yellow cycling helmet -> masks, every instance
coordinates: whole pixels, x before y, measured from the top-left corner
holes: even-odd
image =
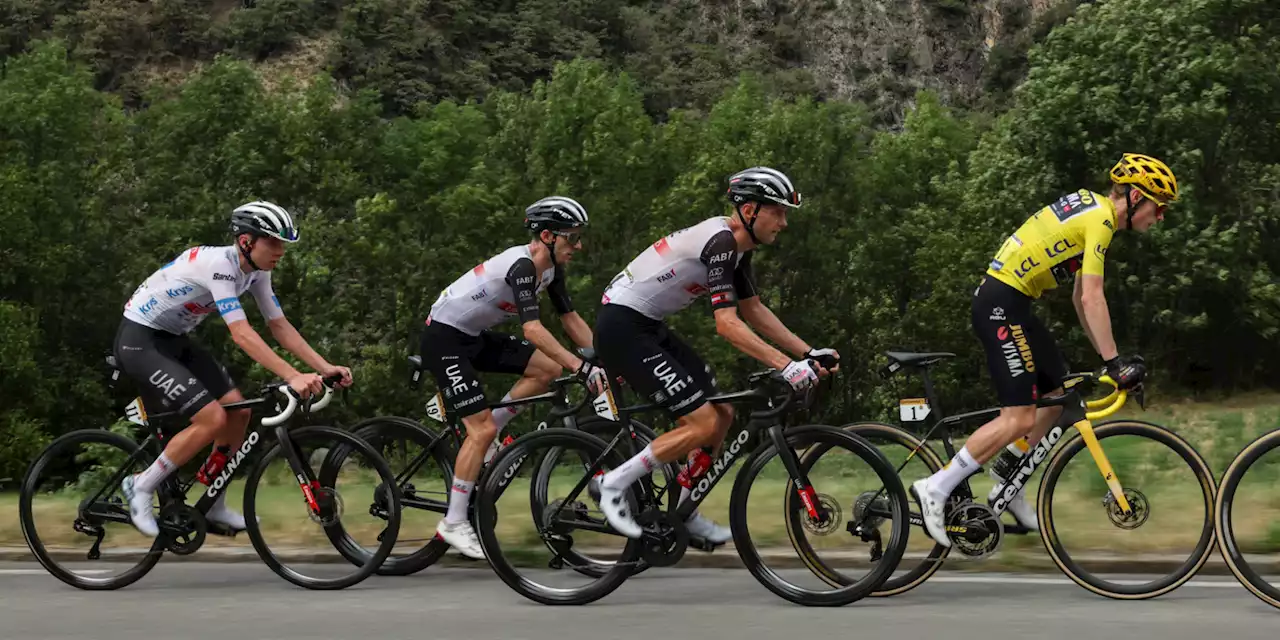
[[[1164,205],[1177,200],[1179,196],[1176,178],[1167,165],[1155,158],[1143,154],[1125,153],[1122,158],[1110,171],[1112,182],[1116,184],[1131,184],[1138,188],[1144,195],[1159,204]]]

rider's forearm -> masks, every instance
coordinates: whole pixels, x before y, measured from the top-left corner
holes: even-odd
[[[1114,358],[1117,354],[1117,350],[1112,333],[1108,306],[1104,295],[1085,295],[1082,299],[1083,316],[1088,328],[1092,330],[1096,350],[1104,361]]]
[[[281,346],[298,357],[315,371],[324,371],[330,367],[329,363],[313,349],[290,322],[282,317],[269,323],[273,336]]]
[[[788,366],[791,361],[786,355],[766,342],[751,330],[736,314],[730,313],[721,314],[717,313],[716,323],[717,333],[743,352],[770,367],[781,370]]]
[[[561,323],[563,328],[573,343],[582,348],[593,348],[593,335],[590,328],[577,312],[572,312],[561,317]]]
[[[785,326],[767,306],[755,299],[755,302],[741,301],[739,308],[742,318],[754,329],[766,338],[777,344],[798,359],[803,357],[811,348],[808,344],[797,336]]]
[[[300,374],[293,366],[277,355],[274,351],[246,321],[240,321],[230,326],[233,341],[255,361],[277,375],[283,380],[288,380]]]
[[[1090,323],[1083,304],[1083,298],[1078,294],[1073,297],[1073,304],[1082,327],[1095,352],[1099,352],[1098,342],[1090,325]]]
[[[523,324],[523,331],[525,338],[541,351],[570,372],[576,372],[581,366],[582,360],[566,350],[550,332],[538,321],[534,320]]]

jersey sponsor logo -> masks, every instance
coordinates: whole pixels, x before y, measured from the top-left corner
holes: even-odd
[[[674,268],[666,272],[657,276],[657,282],[664,282],[673,279],[675,276],[675,272]]]
[[[1066,195],[1049,205],[1049,210],[1057,217],[1060,222],[1065,222],[1070,218],[1095,208],[1098,204],[1090,191],[1082,189],[1077,192]]]
[[[515,305],[504,300],[498,302],[496,306],[505,312],[510,313],[516,313],[517,309]]]
[[[477,301],[487,297],[487,289],[482,289],[480,292],[471,296],[471,301]]]
[[[228,281],[235,282],[237,277],[231,275],[219,273],[215,272],[212,277],[213,280],[218,281]]]
[[[708,279],[712,279],[721,277],[723,275],[724,271],[723,267],[715,267],[708,270]]]
[[[653,368],[653,373],[664,386],[668,396],[674,396],[687,387],[688,383],[692,382],[691,376],[687,376],[685,380],[681,380],[667,361],[664,359]]]
[[[187,257],[188,262],[191,262],[195,260],[200,250],[200,247],[196,247],[189,250]]]
[[[1019,267],[1014,270],[1015,277],[1019,278],[1023,278],[1031,272],[1035,268],[1041,266],[1033,257],[1027,257],[1022,262]]]
[[[468,384],[462,375],[459,364],[452,364],[447,366],[445,371],[449,381],[449,387],[447,391],[449,395],[466,393],[472,386],[478,385],[478,380],[472,384]]]
[[[144,315],[148,314],[155,309],[158,304],[158,299],[152,296],[149,300],[138,308],[138,312]]]
[[[997,330],[997,338],[1004,342],[1000,346],[1011,376],[1015,378],[1020,376],[1024,373],[1035,373],[1035,366],[1030,347],[1025,335],[1022,325],[1009,325],[1008,327],[1002,326]]]
[[[534,280],[534,276],[528,276],[524,277],[518,277],[516,280],[516,284],[519,285],[532,284]]]
[[[1095,244],[1094,250],[1096,254],[1100,257],[1105,258],[1107,252],[1107,248],[1100,244]]]
[[[653,244],[654,250],[661,256],[665,256],[671,251],[668,240],[667,238],[663,238]]]
[[[731,297],[729,292],[721,292],[712,295],[711,300],[712,305],[716,305],[732,301]]]
[[[1001,307],[994,307],[989,317],[990,320],[1002,321],[1006,321],[1005,310]]]
[[[188,285],[178,288],[167,289],[166,293],[169,298],[177,298],[188,294],[194,290],[193,286]]]
[[[481,275],[485,272],[485,265],[486,264],[482,263],[473,268],[472,273],[478,276]]]
[[[989,268],[994,271],[998,271],[1002,270],[1004,266],[1003,262],[997,259],[993,259],[989,264]]]
[[[533,292],[526,289],[519,292],[518,296],[521,301],[529,301],[533,299]]]
[[[215,301],[215,303],[221,315],[225,315],[241,309],[241,305],[237,298],[225,298]]]
[[[1072,249],[1077,249],[1079,245],[1072,243],[1068,237],[1055,242],[1052,246],[1045,248],[1045,253],[1050,260],[1069,251]]]
[[[174,378],[166,373],[162,369],[158,369],[149,376],[149,381],[169,400],[175,400],[187,389],[187,385],[178,384]]]
[[[273,304],[276,308],[277,309],[282,309],[277,296],[273,294],[271,299]]]
[[[1111,220],[1109,219],[1104,219],[1103,222],[1104,226],[1105,226],[1110,229],[1114,232],[1115,231],[1115,227]]]
[[[721,253],[712,255],[708,259],[708,264],[715,264],[715,263],[728,261],[732,256],[734,252],[723,252]]]

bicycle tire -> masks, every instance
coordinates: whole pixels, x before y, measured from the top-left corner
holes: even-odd
[[[1228,567],[1240,583],[1256,597],[1273,607],[1280,608],[1280,590],[1266,581],[1248,562],[1235,537],[1231,519],[1235,495],[1241,481],[1252,465],[1263,455],[1280,446],[1280,430],[1275,430],[1258,437],[1243,448],[1231,462],[1222,478],[1214,510],[1215,532],[1219,541],[1221,552]]]
[[[546,588],[521,576],[503,554],[495,533],[495,526],[497,519],[496,500],[506,489],[501,486],[509,463],[523,464],[522,460],[534,446],[572,448],[587,452],[593,459],[603,454],[607,447],[607,442],[577,429],[561,428],[549,428],[524,435],[499,452],[491,462],[472,501],[476,508],[477,530],[486,556],[495,573],[513,590],[530,600],[547,605],[584,605],[600,599],[617,589],[631,574],[630,568],[624,564],[617,564],[594,582],[583,587],[571,589]],[[621,562],[628,563],[638,561],[640,554],[639,540],[627,539],[627,543],[621,556]],[[616,468],[624,462],[616,450],[611,452],[605,463],[609,468]]]
[[[448,480],[453,476],[453,458],[450,443],[424,425],[408,418],[397,416],[381,416],[364,420],[352,426],[350,431],[376,448],[379,437],[402,437],[425,449],[431,449],[431,458]],[[421,571],[435,564],[450,549],[449,545],[434,535],[422,547],[405,556],[389,555],[375,573],[384,576],[407,576]],[[361,566],[373,555],[350,536],[339,522],[336,526],[326,528],[325,533],[341,555],[354,565]],[[345,458],[337,449],[332,449],[320,473],[322,485],[332,475],[336,474]],[[403,497],[405,487],[401,483],[398,487]],[[393,475],[398,475],[398,470],[392,469]],[[412,475],[404,481],[412,481]]]
[[[1042,540],[1051,559],[1070,579],[1091,592],[1113,599],[1134,600],[1154,598],[1174,590],[1192,578],[1205,563],[1216,547],[1213,512],[1216,495],[1216,487],[1212,472],[1198,451],[1178,435],[1158,424],[1133,420],[1115,420],[1093,426],[1095,434],[1100,443],[1109,437],[1120,435],[1134,435],[1150,439],[1165,445],[1176,453],[1190,466],[1200,484],[1204,498],[1205,522],[1195,550],[1185,563],[1170,574],[1159,580],[1137,585],[1108,582],[1089,572],[1068,554],[1062,546],[1053,519],[1052,497],[1058,480],[1070,459],[1087,448],[1083,436],[1078,430],[1066,442],[1060,443],[1046,467],[1036,502]]]
[[[96,578],[82,577],[61,566],[40,539],[35,529],[32,506],[38,476],[54,458],[59,450],[68,446],[88,442],[120,448],[130,457],[141,448],[136,442],[122,435],[102,429],[86,429],[67,433],[51,442],[29,466],[24,476],[20,493],[20,517],[23,534],[28,546],[39,562],[50,574],[67,584],[80,589],[94,591],[115,590],[131,585],[148,573],[159,561],[163,554],[163,545],[158,541],[136,566],[119,576],[108,578]],[[168,499],[164,492],[157,492],[163,504],[167,504]],[[152,458],[145,453],[142,462],[149,465]]]
[[[548,475],[554,467],[557,459],[548,454],[543,460],[535,473],[535,479],[531,486],[531,510],[535,518],[544,513],[547,505],[547,495],[545,490],[548,480]],[[566,564],[573,570],[583,575],[596,578],[602,577],[615,563],[611,561],[600,561],[571,549]],[[619,423],[595,416],[578,420],[577,429],[601,439],[607,444],[622,428]],[[632,443],[631,455],[636,453],[655,439],[656,435],[649,427],[635,420],[630,420],[637,433],[637,442]],[[645,560],[637,560],[632,568],[632,575],[636,575],[651,567]],[[674,482],[675,476],[672,465],[663,465],[663,473],[669,486]]]
[[[314,436],[324,436],[329,443],[342,442],[339,446],[352,448],[366,456],[391,495],[386,528],[378,549],[350,575],[331,579],[313,578],[305,576],[284,564],[270,549],[263,538],[256,514],[257,488],[271,461],[282,454],[282,442],[276,441],[254,465],[245,481],[244,504],[247,531],[254,548],[265,564],[275,573],[290,583],[312,590],[338,590],[357,584],[372,575],[383,563],[396,543],[401,517],[400,493],[388,464],[367,442],[344,430],[327,426],[312,425],[289,430],[289,439],[296,444]]]
[[[747,510],[751,484],[770,460],[778,455],[777,446],[767,439],[752,453],[735,479],[730,506],[730,520],[736,548],[745,566],[760,583],[775,594],[791,602],[807,606],[845,606],[868,596],[877,590],[893,572],[904,554],[909,535],[907,494],[895,469],[878,449],[865,439],[834,426],[820,425],[807,425],[786,429],[785,442],[794,449],[814,446],[841,447],[852,452],[872,468],[887,490],[894,522],[893,531],[879,563],[862,579],[825,591],[816,591],[791,584],[765,564],[751,539],[747,521]]]
[[[938,454],[926,443],[907,430],[890,424],[869,421],[845,424],[839,428],[871,441],[875,438],[882,438],[915,452],[931,473],[940,470],[944,463]],[[929,554],[914,568],[900,576],[890,576],[879,589],[872,593],[871,597],[886,597],[905,593],[921,585],[940,569],[951,548],[935,543]],[[835,587],[846,582],[848,578],[817,561],[807,540],[794,526],[793,518],[787,518],[788,536],[802,561],[816,576]],[[825,453],[825,448],[811,447],[800,457],[802,468],[808,468],[809,460]],[[785,496],[784,507],[787,513],[792,513],[795,495],[789,491]],[[905,555],[898,565],[899,570],[907,560]]]

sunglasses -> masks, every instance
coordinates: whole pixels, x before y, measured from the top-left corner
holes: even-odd
[[[552,231],[553,234],[564,238],[572,245],[578,244],[581,240],[582,236],[582,232],[577,231],[573,232]]]

